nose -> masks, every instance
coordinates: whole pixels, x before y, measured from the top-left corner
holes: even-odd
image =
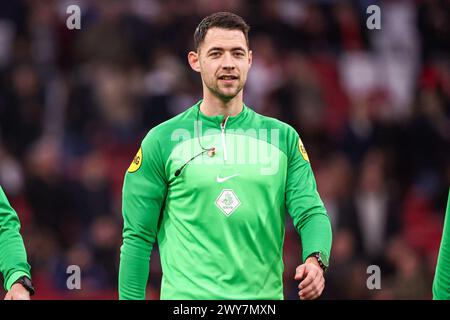
[[[222,67],[225,70],[233,70],[235,67],[234,59],[233,59],[231,54],[230,52],[226,52],[223,56]]]

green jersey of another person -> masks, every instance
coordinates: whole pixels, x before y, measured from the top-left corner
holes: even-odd
[[[283,299],[283,264],[282,255],[285,227],[285,209],[292,216],[295,227],[301,237],[304,263],[297,268],[294,279],[302,280],[299,286],[301,299],[314,299],[321,295],[324,285],[323,269],[329,258],[331,246],[331,230],[329,218],[317,191],[315,181],[307,154],[296,130],[281,121],[260,115],[243,103],[242,91],[252,59],[247,40],[248,27],[240,17],[229,13],[218,13],[205,18],[200,24],[194,36],[197,50],[188,54],[190,66],[201,74],[203,83],[203,99],[179,115],[150,130],[125,176],[122,201],[124,224],[119,276],[119,299],[144,299],[149,270],[149,256],[156,240],[159,244],[163,275],[161,286],[161,299]]]
[[[441,243],[437,263],[435,275],[432,289],[433,293],[433,299],[438,300],[450,300],[450,188],[449,192],[443,230]]]
[[[33,294],[34,290],[31,283],[30,266],[27,261],[27,257],[25,247],[20,232],[20,221],[15,211],[11,206],[1,186],[0,187],[0,271],[4,278],[4,287],[7,292],[5,300],[26,300],[30,299],[30,293]]]

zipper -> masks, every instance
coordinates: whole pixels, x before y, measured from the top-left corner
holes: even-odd
[[[221,127],[222,139],[222,144],[224,157],[224,161],[227,161],[227,150],[225,138],[225,131],[226,123],[228,119],[228,116],[226,116],[221,123]]]

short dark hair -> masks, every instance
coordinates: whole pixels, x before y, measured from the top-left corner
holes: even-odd
[[[217,12],[206,17],[200,22],[195,31],[194,36],[194,46],[196,51],[204,40],[208,30],[215,27],[220,28],[232,30],[241,30],[244,34],[247,44],[249,47],[248,33],[250,29],[249,25],[245,22],[243,18],[233,13],[227,12]]]

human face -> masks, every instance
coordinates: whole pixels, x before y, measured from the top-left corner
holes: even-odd
[[[203,85],[206,90],[206,94],[210,93],[224,101],[229,101],[241,93],[247,79],[247,75],[252,61],[252,53],[249,49],[243,32],[239,30],[231,30],[220,28],[212,28],[208,30],[204,40],[200,45],[197,52],[190,52],[188,57],[192,68],[201,74]]]

